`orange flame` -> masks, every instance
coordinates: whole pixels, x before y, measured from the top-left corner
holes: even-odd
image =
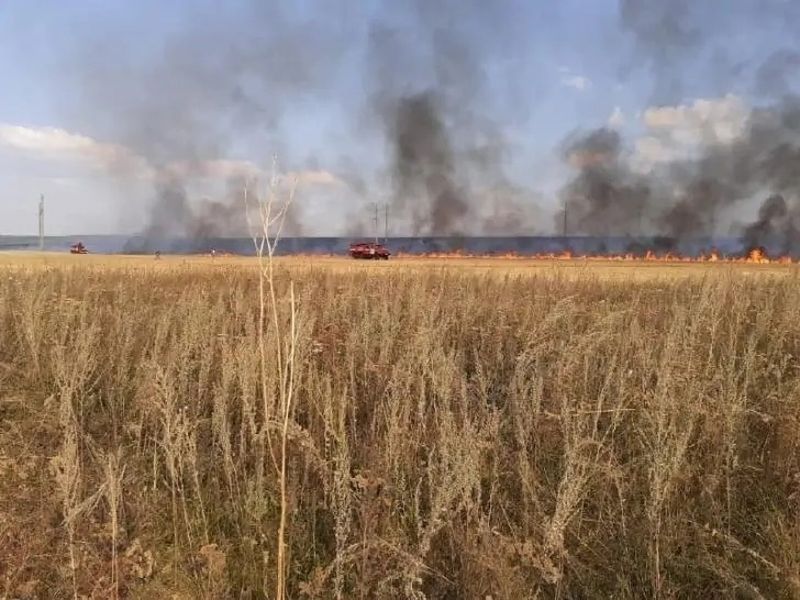
[[[558,253],[547,253],[521,254],[517,252],[495,253],[469,253],[462,250],[457,250],[446,252],[433,252],[416,254],[412,253],[400,252],[395,255],[399,258],[463,259],[467,258],[480,259],[513,259],[575,261],[598,261],[631,262],[638,261],[668,263],[702,263],[706,262],[721,263],[774,264],[792,264],[796,262],[789,256],[770,258],[763,248],[752,248],[743,256],[725,256],[715,249],[710,250],[707,254],[694,257],[677,254],[669,252],[659,255],[649,249],[643,256],[637,256],[631,253],[617,254],[588,254],[576,255],[568,250]]]

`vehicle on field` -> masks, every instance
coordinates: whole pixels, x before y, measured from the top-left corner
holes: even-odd
[[[373,242],[356,242],[350,244],[349,253],[352,258],[359,259],[388,260],[391,254],[384,244]]]
[[[70,250],[70,254],[88,254],[88,250],[81,241],[79,241],[71,245]]]

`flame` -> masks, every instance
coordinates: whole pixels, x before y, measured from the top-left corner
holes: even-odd
[[[724,255],[716,249],[712,249],[707,253],[696,256],[686,256],[670,252],[659,254],[652,250],[647,250],[642,256],[631,253],[613,254],[576,254],[569,250],[558,252],[525,254],[514,251],[504,252],[471,253],[461,249],[443,252],[414,253],[404,252],[393,252],[391,259],[483,259],[506,260],[539,260],[573,262],[584,261],[631,263],[635,262],[656,263],[681,263],[762,264],[785,265],[796,264],[800,259],[796,260],[789,256],[770,258],[763,247],[753,247],[742,255]],[[320,252],[318,253],[293,253],[287,256],[298,258],[333,258],[343,256],[337,253]],[[229,257],[237,255],[224,251],[216,251],[216,257]],[[209,251],[205,256],[211,256]]]
[[[770,258],[762,247],[749,249],[743,256],[727,256],[714,249],[705,254],[697,256],[686,256],[670,252],[658,254],[651,250],[647,250],[643,256],[638,256],[632,253],[616,254],[585,254],[577,255],[568,250],[558,253],[545,253],[523,254],[517,252],[495,253],[469,253],[462,250],[457,250],[446,252],[433,252],[416,254],[403,252],[396,253],[397,258],[463,259],[469,258],[478,259],[514,259],[568,261],[655,262],[664,263],[735,263],[758,264],[794,264],[794,260],[789,256]]]
[[[763,249],[757,247],[750,250],[747,255],[747,262],[760,263],[766,263],[770,262]]]

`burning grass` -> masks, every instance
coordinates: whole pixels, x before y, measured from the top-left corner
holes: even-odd
[[[754,247],[740,256],[726,256],[715,250],[696,256],[687,256],[669,252],[658,254],[649,249],[643,254],[628,253],[620,254],[576,254],[570,251],[555,253],[523,254],[514,252],[487,254],[475,254],[457,250],[450,252],[434,252],[414,255],[401,253],[397,256],[403,258],[418,257],[446,259],[451,258],[490,258],[516,260],[544,260],[572,262],[572,261],[613,262],[623,261],[627,262],[662,263],[707,263],[754,264],[792,264],[796,261],[789,255],[770,257],[762,247]]]
[[[781,267],[782,277],[767,277],[770,266],[679,267],[697,277],[608,278],[586,269],[529,270],[523,278],[467,269],[419,267],[425,261],[308,268],[277,262],[278,326],[289,326],[289,274],[297,297],[294,407],[287,425],[288,591],[291,598],[800,597],[800,288],[795,267]],[[115,269],[93,257],[74,257],[68,263],[0,270],[0,596],[45,598],[78,595],[101,597],[263,598],[274,591],[280,497],[276,468],[281,384],[273,369],[258,371],[258,282],[253,270],[220,262],[124,261]],[[266,358],[271,365],[282,347],[271,321],[265,322]]]

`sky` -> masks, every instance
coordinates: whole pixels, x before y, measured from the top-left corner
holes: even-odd
[[[631,169],[644,173],[656,165],[703,152],[703,145],[728,143],[743,134],[750,111],[793,93],[799,60],[794,35],[800,14],[789,0],[710,0],[697,7],[686,0],[436,1],[254,1],[1,0],[0,5],[0,236],[36,233],[38,196],[46,196],[48,234],[139,233],[164,214],[163,180],[179,181],[180,220],[230,215],[209,209],[212,203],[235,207],[241,176],[264,176],[276,153],[281,171],[298,178],[294,228],[304,235],[345,235],[367,227],[370,202],[390,203],[397,233],[547,233],[553,230],[563,191],[576,168],[564,155],[565,144],[576,135],[602,126],[619,132]],[[398,131],[400,111],[409,98],[428,99],[410,105],[424,112],[423,129],[415,139]],[[442,216],[438,198],[416,198],[442,192],[434,178],[446,178],[445,191],[459,196],[455,212]]]

